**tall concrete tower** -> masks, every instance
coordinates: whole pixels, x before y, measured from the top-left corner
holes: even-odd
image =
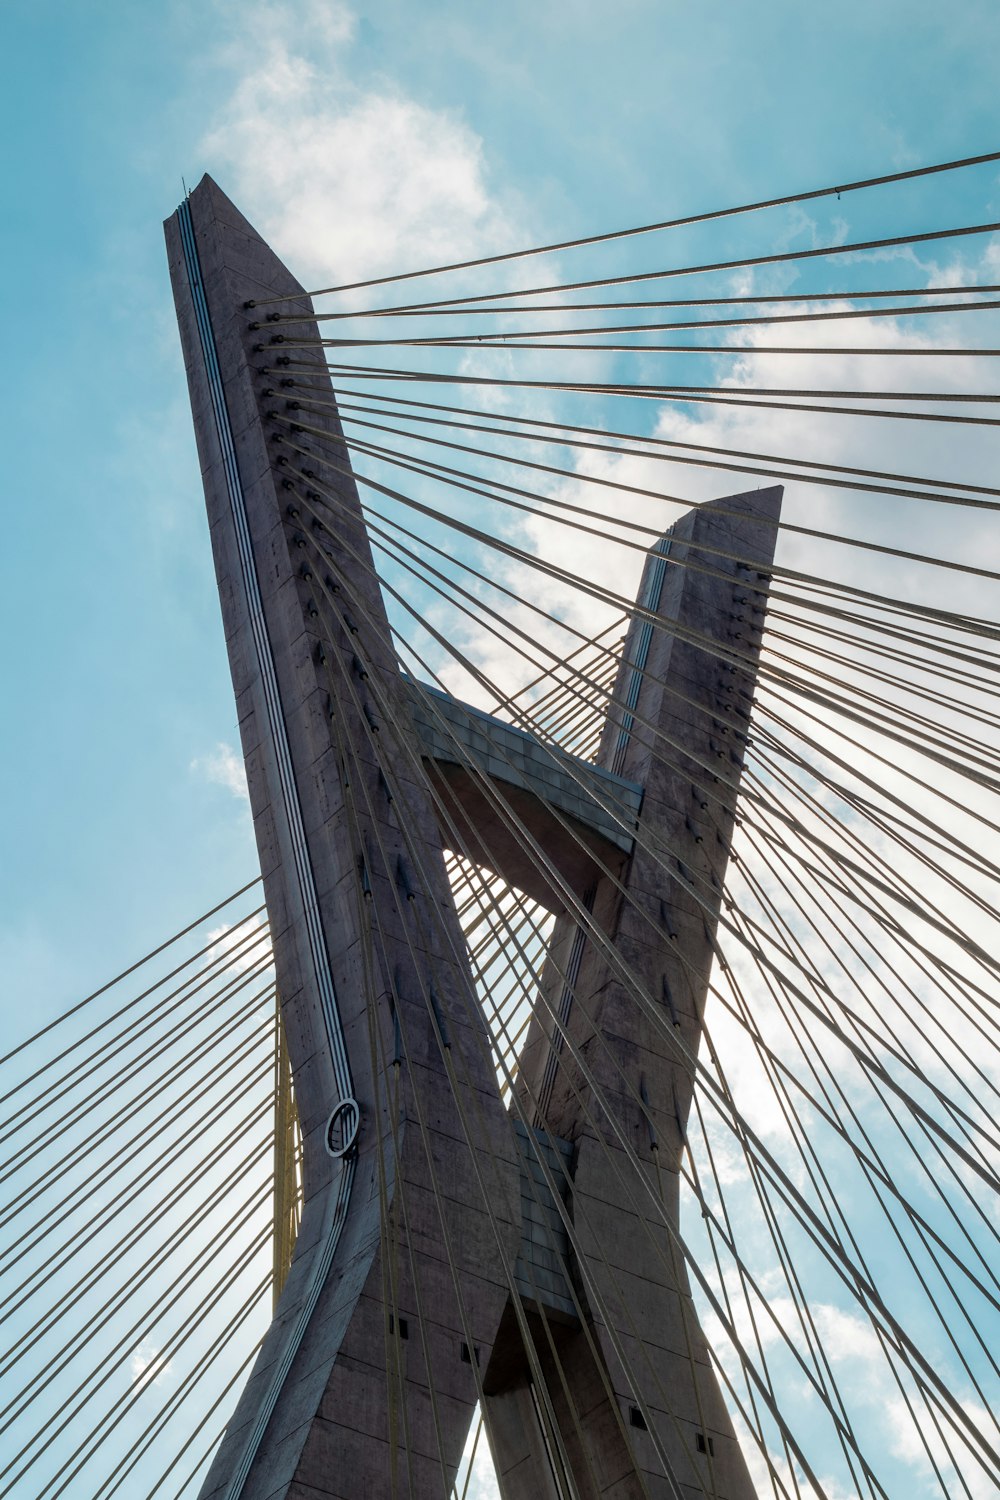
[[[304,1210],[290,1273],[266,1339],[202,1492],[204,1500],[367,1500],[448,1495],[477,1402],[481,1405],[503,1496],[560,1500],[703,1495],[748,1500],[754,1492],[700,1332],[677,1236],[679,1174],[781,490],[728,497],[685,515],[649,555],[596,762],[584,761],[401,673],[308,296],[208,177],[165,225],[303,1144]],[[445,849],[487,868],[558,915],[513,1094],[503,1096],[446,869]],[[264,307],[276,297],[295,331],[273,334]],[[314,403],[290,442],[289,401]]]

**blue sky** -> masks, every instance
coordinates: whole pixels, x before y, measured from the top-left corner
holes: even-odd
[[[235,730],[159,224],[206,168],[272,233],[286,201],[300,203],[312,177],[326,216],[283,237],[299,266],[312,233],[317,274],[352,258],[388,270],[447,243],[457,251],[561,237],[989,148],[993,143],[998,12],[992,3],[757,4],[595,3],[300,5],[14,3],[4,6],[4,212],[0,235],[10,359],[5,408],[8,435],[2,576],[5,798],[0,947],[6,981],[35,1007],[59,1006],[241,880],[253,861],[249,827],[237,801],[210,774],[219,744],[235,744]],[[378,164],[380,120],[388,109],[423,158]],[[347,137],[375,155],[364,195],[341,155]],[[434,220],[410,199],[393,225],[390,205],[419,168]],[[340,122],[354,133],[337,137],[337,158],[310,159],[307,142]],[[309,83],[274,66],[283,58],[315,67]],[[329,197],[347,186],[346,215]],[[343,244],[353,214],[355,245]]]
[[[0,24],[7,67],[2,95],[5,202],[0,228],[8,354],[0,638],[4,713],[0,949],[10,1041],[57,1012],[254,874],[253,835],[232,765],[237,732],[160,228],[188,185],[210,170],[308,282],[321,283],[637,223],[995,149],[1000,10],[991,0],[810,4],[803,1],[558,3],[213,4],[7,1]],[[949,183],[943,209],[932,179],[901,198],[905,223],[966,222],[981,215],[983,177]],[[879,221],[875,204],[821,205],[807,223],[790,212],[779,228],[788,244],[814,231],[862,236]],[[948,471],[923,454],[908,457],[916,472]],[[685,250],[718,243],[690,235]]]

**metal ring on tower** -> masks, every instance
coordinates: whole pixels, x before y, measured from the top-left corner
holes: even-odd
[[[329,1154],[336,1159],[344,1159],[355,1150],[361,1123],[361,1111],[358,1102],[352,1097],[345,1097],[338,1102],[329,1118],[324,1137],[326,1148]]]

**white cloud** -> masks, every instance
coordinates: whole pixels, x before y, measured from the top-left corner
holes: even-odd
[[[975,1451],[945,1418],[937,1425],[923,1420],[918,1427],[910,1410],[900,1395],[883,1403],[890,1444],[894,1453],[917,1472],[932,1473],[932,1459],[956,1493],[959,1487],[957,1471],[973,1500],[995,1500],[996,1488],[993,1481],[980,1465],[974,1455]],[[975,1401],[963,1400],[959,1404],[976,1429],[985,1435],[996,1427],[994,1414]],[[919,1413],[919,1403],[914,1401],[915,1408]]]
[[[867,1318],[847,1312],[833,1304],[819,1303],[813,1309],[813,1317],[825,1351],[832,1361],[861,1360],[878,1363],[882,1358],[882,1347],[871,1321]]]
[[[130,1360],[130,1368],[133,1385],[143,1388],[149,1385],[160,1385],[172,1369],[172,1361],[163,1357],[159,1349],[145,1338],[132,1354]]]
[[[500,1500],[500,1493],[486,1432],[480,1429],[479,1408],[472,1422],[459,1469],[457,1489],[459,1493],[468,1495],[468,1500]],[[471,1474],[468,1468],[471,1460]]]
[[[209,932],[208,939],[212,945],[208,954],[209,963],[226,958],[225,972],[236,974],[248,972],[261,964],[268,951],[265,942],[267,935],[267,920],[263,914],[259,914],[233,928],[226,924]]]
[[[249,799],[245,768],[242,758],[231,746],[220,741],[211,752],[191,760],[189,770],[210,783],[223,787],[235,797],[248,803]]]
[[[785,1455],[768,1448],[766,1458],[757,1444],[748,1435],[741,1444],[756,1494],[761,1496],[778,1495],[783,1500],[798,1496],[802,1500],[856,1500],[856,1493],[844,1488],[833,1478],[819,1476],[820,1491],[816,1490],[805,1478],[797,1466],[794,1473]]]
[[[212,169],[265,235],[308,281],[345,282],[486,253],[511,241],[513,228],[489,189],[482,141],[456,113],[423,104],[386,79],[365,90],[354,84],[346,59],[355,20],[346,6],[336,5],[256,6],[245,12],[250,41],[228,59],[240,76],[202,145]]]

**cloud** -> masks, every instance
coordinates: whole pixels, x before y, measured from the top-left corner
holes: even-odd
[[[947,1419],[933,1424],[925,1421],[918,1428],[906,1401],[900,1396],[896,1396],[883,1403],[890,1445],[894,1453],[913,1470],[931,1475],[933,1461],[942,1473],[952,1493],[961,1485],[974,1500],[995,1500],[996,1490],[994,1482],[978,1463],[974,1449]],[[958,1403],[980,1433],[987,1434],[995,1427],[994,1414],[976,1401],[965,1399]]]
[[[818,1299],[810,1303],[811,1334],[808,1340],[794,1301],[778,1291],[779,1274],[767,1271],[760,1277],[765,1304],[757,1300],[753,1317],[736,1273],[727,1271],[725,1280],[738,1340],[751,1352],[759,1340],[772,1380],[780,1370],[777,1387],[787,1421],[811,1463],[822,1468],[836,1463],[819,1438],[825,1419],[817,1392],[796,1373],[781,1348],[786,1337],[810,1366],[817,1367],[811,1347],[816,1336],[848,1407],[860,1448],[890,1491],[904,1474],[919,1494],[937,1494],[934,1465],[959,1489],[958,1472],[974,1500],[983,1500],[996,1493],[975,1456],[975,1446],[934,1397],[924,1401],[916,1379],[885,1351],[870,1321],[860,1314]],[[744,1454],[760,1493],[769,1492],[771,1468],[794,1494],[786,1459],[771,1451],[766,1460],[742,1422],[738,1422]],[[739,1385],[741,1377],[736,1354],[713,1313],[703,1318],[703,1328],[730,1377]],[[979,1434],[988,1435],[993,1425],[991,1413],[979,1402],[963,1393],[962,1382],[953,1378],[950,1383],[958,1404]],[[836,1477],[820,1479],[824,1500],[837,1500],[852,1492]],[[801,1493],[811,1496],[816,1492],[805,1484]],[[795,1400],[787,1399],[797,1384]]]
[[[189,770],[210,783],[224,788],[241,801],[249,803],[249,796],[245,768],[242,758],[231,746],[220,741],[211,752],[203,756],[194,758],[190,763]]]
[[[229,59],[238,79],[201,145],[212,169],[270,241],[308,281],[345,282],[486,253],[512,240],[513,226],[490,190],[482,140],[456,113],[422,104],[388,79],[364,90],[353,83],[348,58],[355,18],[345,5],[251,6],[247,21],[249,43]]]
[[[766,1458],[755,1441],[748,1437],[741,1443],[756,1495],[778,1495],[783,1500],[796,1496],[803,1500],[856,1500],[856,1492],[845,1488],[832,1478],[819,1476],[820,1491],[807,1481],[797,1466],[794,1471],[784,1455],[768,1448]]]
[[[500,1492],[493,1465],[487,1436],[481,1422],[480,1409],[478,1406],[470,1427],[460,1465],[456,1487],[457,1492],[468,1496],[468,1500],[500,1500]]]
[[[266,917],[261,913],[234,927],[224,924],[208,933],[208,940],[212,945],[208,953],[208,963],[222,959],[228,959],[223,972],[241,975],[259,967],[267,955],[268,926]]]
[[[132,1354],[130,1360],[130,1368],[133,1385],[142,1388],[151,1385],[160,1385],[172,1369],[172,1360],[164,1359],[160,1351],[148,1340],[144,1339]]]

